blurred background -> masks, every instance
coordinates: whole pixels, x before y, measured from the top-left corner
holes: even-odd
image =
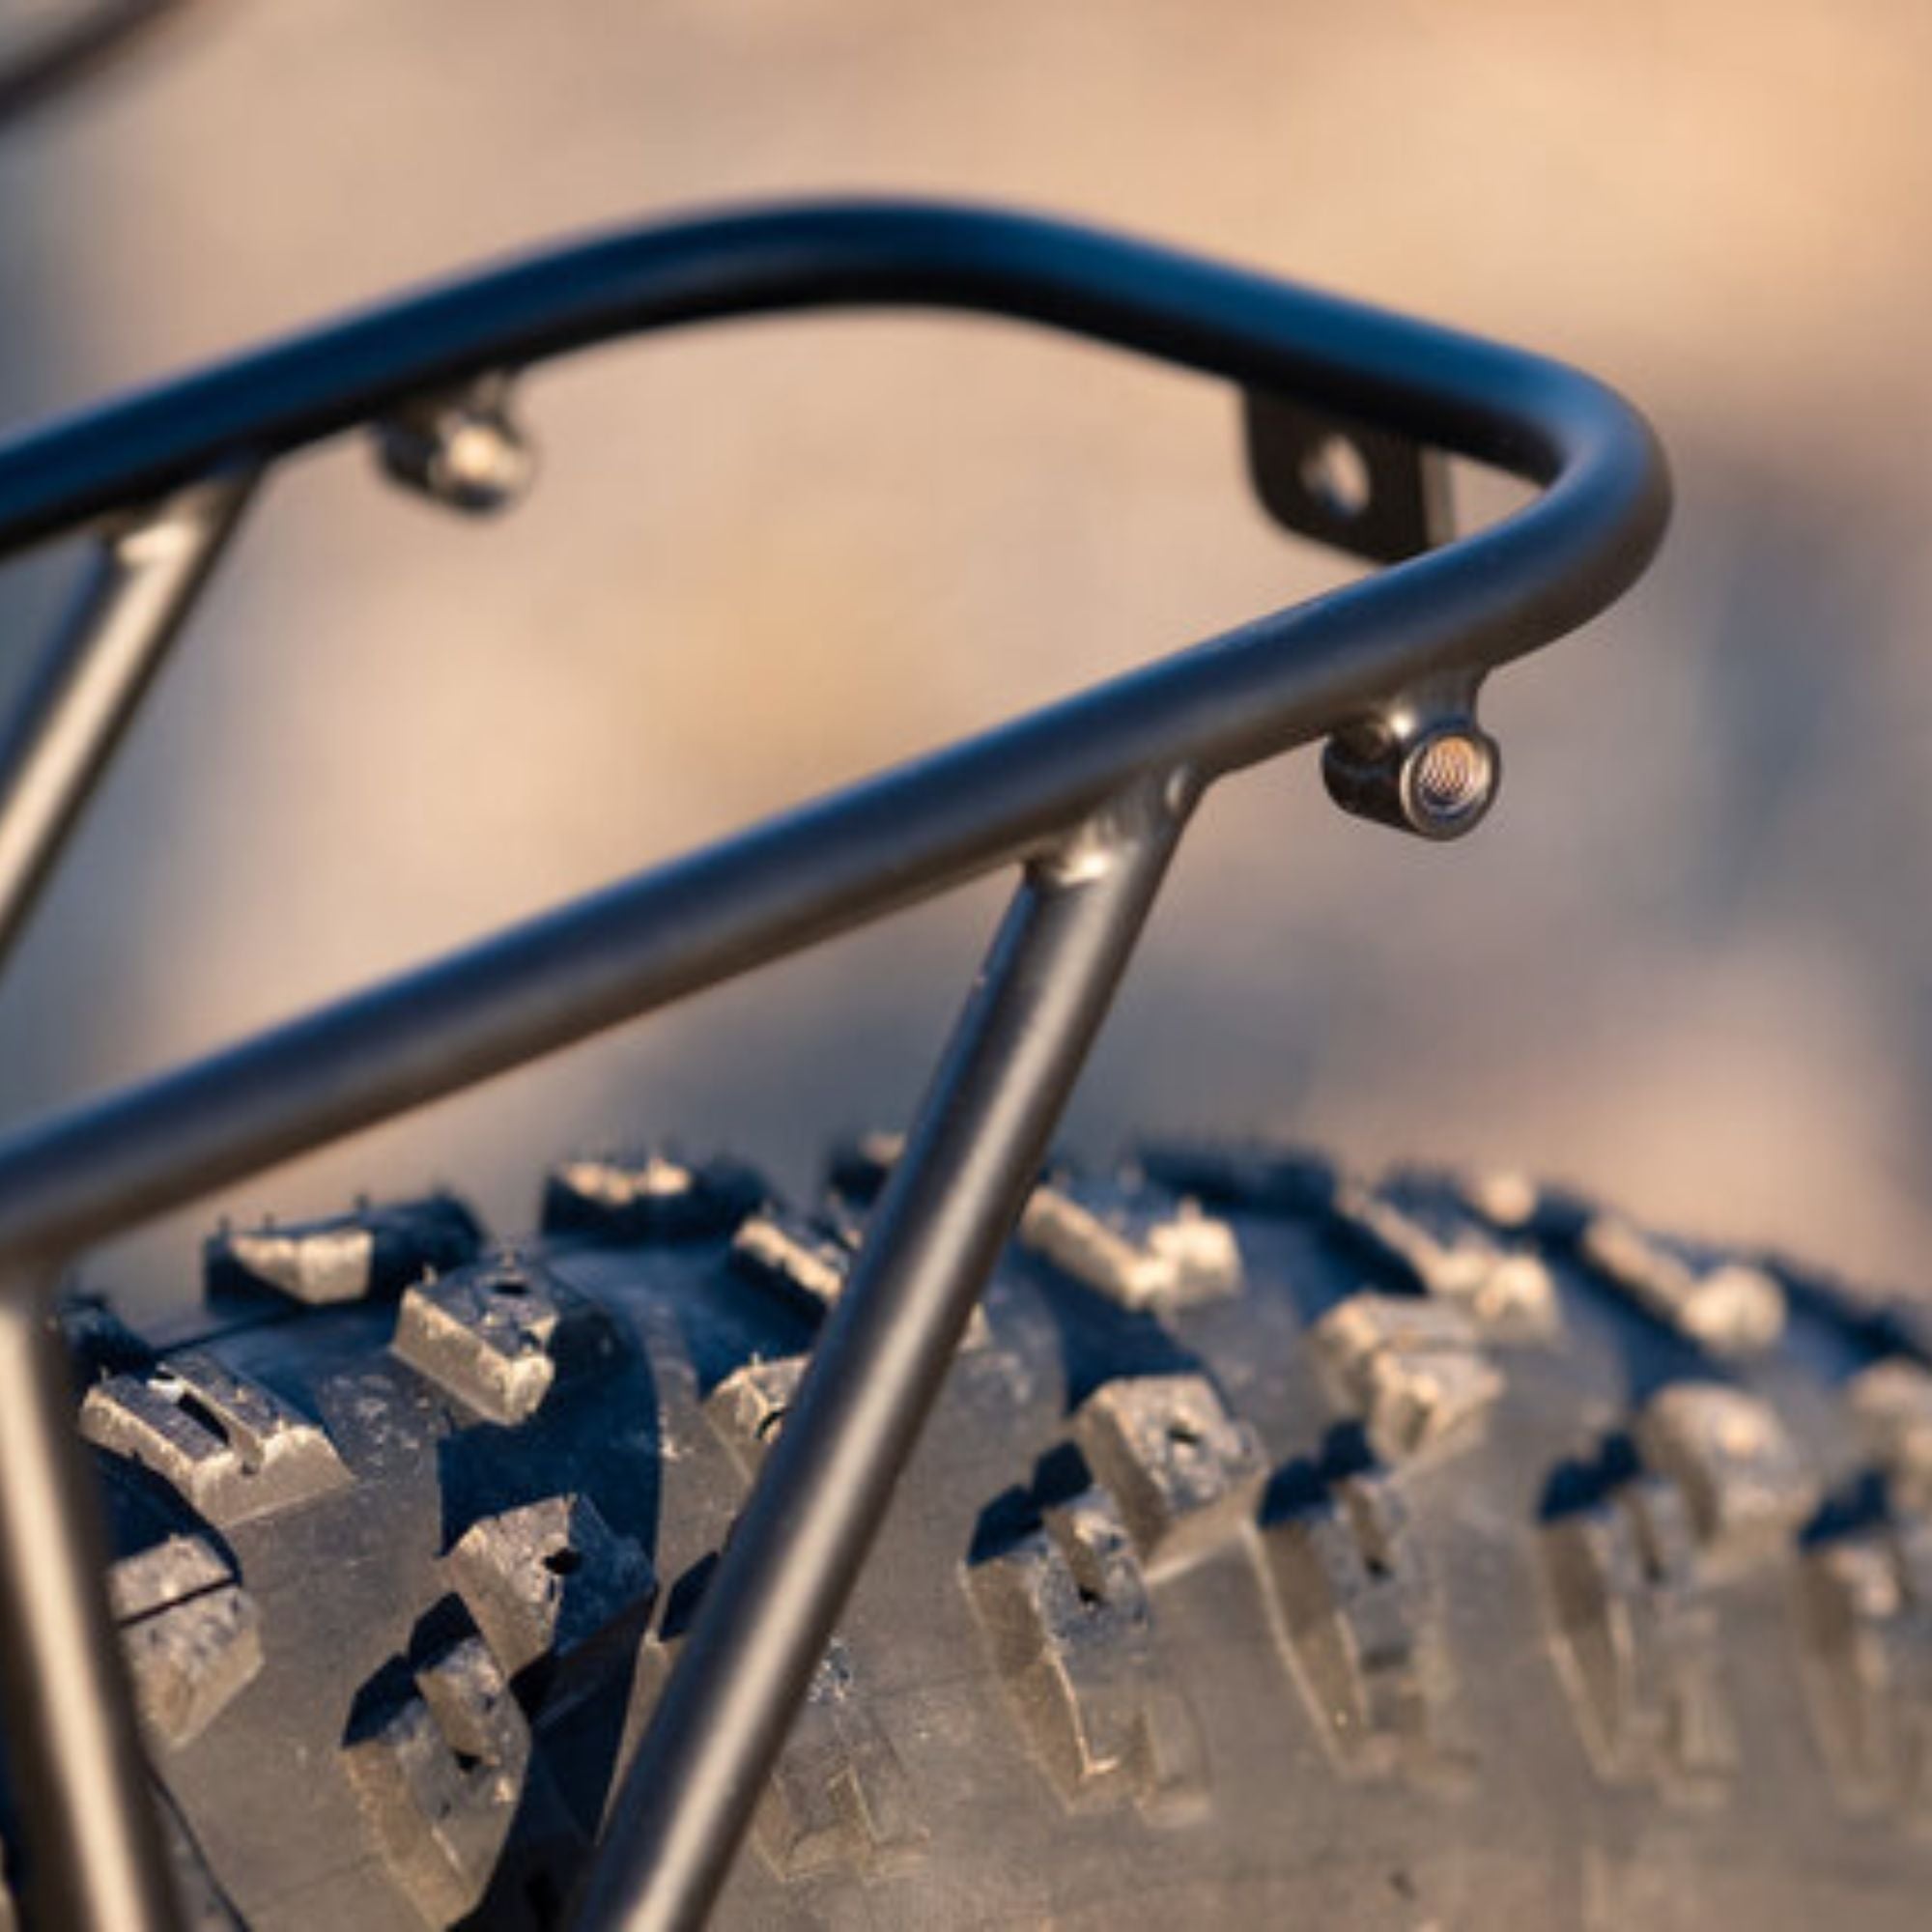
[[[743,196],[881,188],[1007,199],[1120,225],[1558,354],[1609,378],[1652,412],[1673,456],[1681,508],[1661,564],[1613,614],[1492,685],[1486,712],[1509,761],[1503,801],[1479,838],[1435,850],[1339,816],[1307,757],[1227,784],[1205,810],[1073,1113],[1069,1141],[1105,1154],[1137,1127],[1271,1126],[1373,1166],[1406,1157],[1527,1165],[1685,1232],[1773,1242],[1910,1286],[1932,1230],[1932,585],[1919,530],[1932,497],[1932,365],[1923,352],[1932,148],[1922,110],[1932,11],[1878,0],[1557,9],[1520,0],[1338,6],[1165,0],[913,8],[881,0],[213,0],[105,79],[0,142],[0,418],[19,423],[558,233]],[[80,832],[0,995],[0,1108],[12,1122],[193,1053],[854,776],[1337,580],[1338,566],[1274,534],[1244,491],[1233,398],[1210,384],[986,323],[878,318],[716,328],[552,365],[523,394],[546,473],[509,521],[465,524],[378,485],[365,447],[342,443],[279,472]],[[514,1231],[554,1152],[664,1133],[739,1148],[803,1185],[829,1130],[905,1118],[998,909],[985,890],[841,943],[347,1145],[92,1259],[87,1276],[153,1307],[192,1292],[194,1239],[215,1211],[293,1213],[448,1179]],[[51,558],[0,583],[0,696],[58,604],[71,559]]]

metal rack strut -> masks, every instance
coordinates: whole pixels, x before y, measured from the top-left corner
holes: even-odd
[[[390,476],[462,512],[497,509],[526,486],[531,464],[511,406],[515,376],[534,362],[615,336],[766,311],[892,305],[976,310],[1080,334],[1230,381],[1244,399],[1252,480],[1279,523],[1387,567],[945,750],[829,795],[188,1065],[0,1139],[0,1689],[33,1922],[95,1932],[173,1927],[176,1911],[104,1597],[98,1500],[75,1436],[51,1308],[55,1283],[81,1247],[299,1152],[1003,867],[1021,879],[808,1374],[612,1809],[576,1921],[602,1931],[701,1923],[983,1283],[1012,1225],[1196,801],[1214,779],[1320,738],[1338,803],[1433,838],[1467,832],[1493,797],[1500,762],[1473,709],[1485,674],[1595,615],[1642,571],[1668,514],[1663,461],[1643,420],[1609,389],[1557,363],[1065,222],[955,206],[881,202],[796,205],[636,228],[535,256],[419,294],[0,443],[0,560],[63,534],[94,533],[95,570],[0,742],[0,954],[15,938],[93,785],[259,485],[284,457],[366,427]],[[1450,539],[1441,476],[1449,454],[1498,466],[1543,486],[1525,509],[1469,537]]]

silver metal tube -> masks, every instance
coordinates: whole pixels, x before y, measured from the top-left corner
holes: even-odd
[[[1151,781],[1025,873],[876,1213],[847,1287],[821,1334],[798,1399],[726,1546],[687,1645],[615,1802],[579,1923],[587,1932],[678,1932],[700,1924],[723,1882],[796,1708],[883,1516],[968,1319],[1021,1208],[1159,886],[1192,802],[1190,781]]]
[[[179,1920],[138,1731],[105,1594],[105,1549],[94,1479],[72,1423],[71,1364],[52,1319],[44,1282],[0,1299],[0,1688],[10,1766],[26,1827],[25,1889],[31,1925],[70,1932],[175,1932]]]
[[[0,1700],[26,1821],[25,1889],[33,1924],[87,1932],[172,1932],[179,1918],[105,1591],[105,1550],[93,1479],[72,1426],[69,1360],[52,1323],[48,1281],[40,1275],[0,1295]],[[105,534],[84,588],[0,738],[0,960],[14,945],[79,814],[246,503],[254,477],[236,474],[187,490]]]
[[[253,475],[225,476],[183,492],[104,536],[83,589],[0,736],[0,961],[11,950],[70,833],[251,494]]]

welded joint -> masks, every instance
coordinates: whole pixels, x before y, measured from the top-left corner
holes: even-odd
[[[1488,813],[1501,781],[1500,748],[1476,720],[1477,679],[1460,676],[1412,688],[1380,708],[1335,732],[1324,749],[1322,771],[1330,797],[1347,811],[1438,841],[1459,838],[1473,830]]]
[[[231,466],[103,525],[99,539],[108,564],[125,574],[198,561],[230,527],[264,472],[259,466]]]
[[[1153,843],[1168,844],[1180,833],[1205,791],[1207,782],[1195,766],[1183,765],[1157,772],[1116,794],[1051,846],[1034,856],[1027,865],[1028,877],[1039,890],[1060,891],[1095,883],[1112,872],[1127,857]]]

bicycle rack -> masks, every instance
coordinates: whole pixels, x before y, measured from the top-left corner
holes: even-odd
[[[1265,507],[1288,527],[1388,567],[779,817],[185,1067],[0,1140],[0,1687],[37,1923],[102,1932],[173,1925],[176,1914],[101,1585],[103,1544],[50,1312],[54,1283],[79,1247],[285,1158],[987,872],[1014,865],[1021,879],[838,1302],[616,1802],[578,1919],[592,1928],[690,1926],[702,1920],[983,1282],[1011,1226],[1195,802],[1213,780],[1324,736],[1329,789],[1347,808],[1436,838],[1468,831],[1493,796],[1499,761],[1473,710],[1484,674],[1594,616],[1642,571],[1668,515],[1662,457],[1642,419],[1608,388],[1556,364],[1257,276],[1047,219],[957,207],[867,202],[753,211],[622,232],[485,271],[19,437],[0,447],[0,558],[77,530],[96,534],[97,568],[0,748],[0,947],[14,935],[114,742],[268,469],[302,447],[368,426],[390,475],[462,511],[493,509],[521,489],[530,467],[509,407],[514,376],[530,363],[616,335],[775,310],[906,304],[994,313],[1105,341],[1231,381],[1246,400],[1250,468]],[[1487,462],[1544,486],[1526,508],[1466,539],[1447,539],[1443,456]]]

